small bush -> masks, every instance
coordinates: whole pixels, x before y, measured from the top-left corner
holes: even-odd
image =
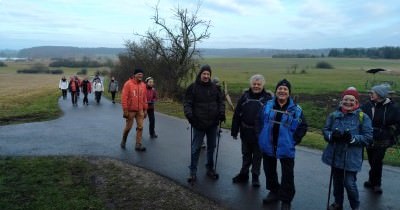
[[[329,63],[325,61],[321,61],[316,64],[316,68],[327,69],[334,69],[333,65],[332,65]]]
[[[0,61],[0,67],[7,67],[7,66],[4,62]]]
[[[55,70],[50,70],[50,73],[53,74],[63,74],[64,73],[62,69],[53,69]]]
[[[77,71],[77,75],[87,75],[87,70],[88,69],[85,68],[81,69],[78,73]]]

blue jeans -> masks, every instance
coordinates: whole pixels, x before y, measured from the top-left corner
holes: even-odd
[[[343,206],[344,194],[344,188],[346,189],[351,208],[353,209],[358,208],[360,204],[359,197],[359,193],[358,191],[356,182],[357,178],[356,179],[357,172],[347,171],[343,172],[345,171],[342,169],[337,168],[333,168],[333,179],[334,189],[333,193],[335,198],[335,203],[341,205],[339,206]]]
[[[207,138],[207,163],[206,165],[207,169],[212,169],[214,165],[214,152],[216,144],[217,126],[217,125],[209,127],[205,130],[199,130],[193,127],[193,138],[191,146],[191,165],[189,166],[191,175],[196,175],[198,162],[202,143],[205,135]]]

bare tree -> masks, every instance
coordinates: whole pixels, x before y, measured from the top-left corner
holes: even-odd
[[[193,12],[178,7],[173,10],[173,18],[177,23],[171,26],[167,24],[167,20],[161,17],[158,4],[154,8],[154,15],[152,18],[155,26],[153,30],[149,30],[144,34],[135,33],[135,35],[141,38],[140,42],[126,41],[127,53],[120,55],[120,65],[124,63],[144,68],[146,75],[156,78],[158,90],[168,97],[175,97],[182,92],[182,86],[192,78],[199,65],[198,60],[201,55],[196,45],[203,40],[209,38],[210,34],[208,30],[210,26],[210,21],[201,20],[198,16],[200,7],[200,3]],[[132,61],[127,63],[127,59]],[[120,66],[119,69],[125,69]]]

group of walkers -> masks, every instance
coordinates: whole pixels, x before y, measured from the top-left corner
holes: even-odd
[[[286,79],[277,82],[274,93],[269,93],[264,89],[265,81],[263,75],[255,74],[250,79],[250,88],[243,93],[237,102],[232,121],[231,135],[235,140],[240,133],[241,145],[242,165],[239,173],[232,178],[233,183],[244,183],[249,181],[249,173],[251,172],[252,187],[260,187],[259,175],[262,161],[266,180],[266,189],[270,192],[262,202],[266,205],[280,201],[282,210],[291,209],[291,203],[295,194],[294,172],[295,156],[295,146],[299,144],[307,132],[308,126],[302,108],[291,98],[292,84]],[[343,91],[340,102],[336,110],[328,115],[323,130],[323,135],[327,145],[322,154],[322,161],[331,167],[327,208],[331,210],[338,210],[343,209],[344,195],[345,188],[351,208],[355,210],[360,208],[359,194],[356,182],[357,174],[361,169],[364,148],[367,148],[368,158],[371,168],[369,172],[369,180],[364,183],[365,187],[380,195],[383,191],[381,187],[382,177],[382,164],[386,149],[396,144],[396,138],[400,133],[400,110],[389,97],[390,87],[385,84],[375,86],[369,91],[370,101],[361,105],[359,92],[353,87]],[[204,65],[200,69],[195,81],[186,89],[184,104],[184,113],[191,126],[191,158],[188,181],[193,184],[196,180],[197,167],[202,143],[205,135],[207,139],[207,150],[206,175],[214,179],[218,177],[215,170],[214,151],[216,147],[216,140],[219,134],[218,127],[226,119],[225,112],[224,94],[211,80],[211,69],[210,65]],[[281,181],[278,180],[277,165],[278,158],[281,165]],[[334,202],[330,203],[330,196],[332,181]]]
[[[62,96],[65,101],[67,98],[67,92],[70,92],[72,104],[74,106],[78,106],[78,98],[80,97],[80,93],[82,93],[84,97],[83,98],[82,104],[87,106],[89,105],[88,94],[91,94],[93,90],[95,96],[95,100],[98,105],[101,100],[102,94],[104,91],[104,86],[102,80],[97,73],[91,82],[89,81],[87,76],[85,76],[82,81],[78,76],[71,76],[69,82],[64,75],[59,82],[59,88],[62,92]],[[118,83],[113,76],[110,81],[108,90],[112,96],[112,102],[115,103],[115,96],[118,91]]]
[[[266,82],[264,76],[256,74],[249,79],[249,87],[240,97],[234,110],[231,129],[231,136],[236,140],[240,135],[241,143],[242,163],[240,171],[232,179],[232,183],[247,183],[251,177],[252,187],[260,187],[259,177],[262,163],[266,181],[266,188],[269,192],[263,200],[264,205],[281,202],[281,210],[291,209],[291,203],[295,194],[294,171],[296,146],[300,143],[308,130],[308,126],[302,108],[292,99],[292,85],[288,80],[282,79],[276,84],[274,92],[266,91],[264,87]],[[369,92],[369,101],[364,104],[360,104],[360,95],[356,88],[350,87],[342,92],[340,102],[336,110],[329,114],[322,130],[324,140],[328,143],[322,154],[322,162],[330,166],[329,188],[327,210],[343,210],[344,196],[345,189],[352,210],[357,210],[360,206],[359,194],[357,184],[357,173],[361,170],[364,148],[367,148],[368,160],[370,166],[369,179],[364,182],[364,187],[377,194],[382,194],[382,172],[383,160],[387,149],[395,144],[400,133],[400,110],[391,99],[389,95],[390,87],[385,84],[373,86]],[[220,86],[211,80],[212,71],[210,65],[202,65],[195,81],[186,89],[183,105],[184,114],[191,126],[191,152],[188,181],[192,184],[196,183],[199,157],[205,136],[207,145],[206,160],[206,175],[213,179],[219,179],[216,168],[221,123],[225,122],[225,95]],[[143,123],[144,119],[149,115],[149,133],[151,138],[157,138],[155,131],[154,104],[157,99],[157,93],[154,88],[154,81],[153,77],[147,77],[143,82],[144,73],[142,69],[136,68],[132,76],[125,83],[122,89],[121,102],[123,113],[126,123],[122,136],[120,147],[125,150],[128,135],[135,120],[137,125],[136,129],[135,146],[136,151],[146,151],[142,143]],[[87,105],[87,94],[91,92],[91,83],[85,78],[81,83],[76,77],[72,77],[68,84],[64,76],[59,83],[65,100],[67,88],[71,93],[72,103],[76,105],[76,96],[80,87],[85,96],[83,103]],[[112,102],[115,103],[115,94],[118,90],[118,84],[112,76],[108,90],[112,93]],[[100,89],[100,78],[95,78],[93,85],[95,91]],[[278,179],[277,166],[278,159],[281,166],[281,180]],[[332,185],[334,201],[330,204],[330,196]]]

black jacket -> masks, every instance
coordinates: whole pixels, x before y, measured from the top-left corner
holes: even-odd
[[[376,103],[369,101],[360,108],[372,119],[373,135],[373,139],[374,141],[373,146],[392,146],[395,142],[395,137],[400,134],[400,112],[399,107],[395,106],[395,103],[388,98],[387,97],[384,101]]]
[[[231,131],[231,136],[236,137],[242,127],[250,128],[254,128],[255,124],[255,120],[256,120],[260,111],[266,102],[272,98],[271,94],[266,92],[263,88],[262,93],[254,94],[249,87],[249,90],[246,90],[244,94],[240,97],[235,108],[234,115],[233,115]]]
[[[210,127],[214,125],[218,125],[220,119],[225,118],[225,105],[223,93],[220,91],[214,83],[210,81],[205,83],[200,80],[200,75],[198,75],[196,81],[189,86],[186,91],[184,101],[184,113],[186,117],[194,128],[201,130],[205,130]]]

